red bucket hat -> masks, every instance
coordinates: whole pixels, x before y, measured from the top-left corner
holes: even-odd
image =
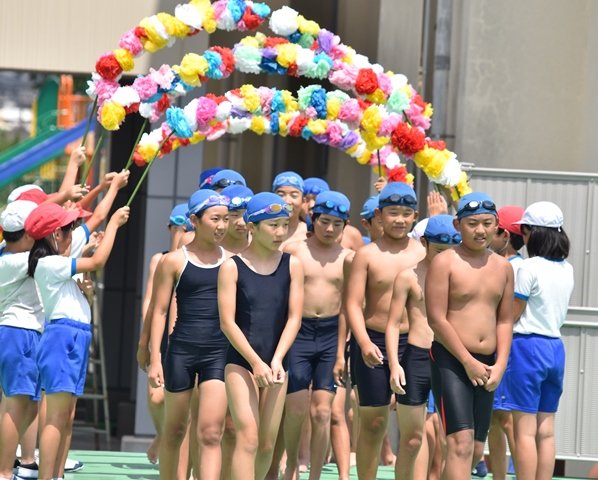
[[[500,208],[498,211],[498,227],[520,236],[522,235],[521,228],[520,224],[514,223],[521,220],[524,212],[524,208],[517,206],[510,205]]]
[[[53,232],[58,228],[63,227],[73,222],[79,218],[80,211],[78,209],[70,210],[66,210],[58,205],[53,203],[46,203],[35,208],[28,217],[25,223],[25,229],[26,233],[36,240],[44,238]]]

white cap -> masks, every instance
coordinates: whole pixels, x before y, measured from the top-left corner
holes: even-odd
[[[413,239],[419,241],[421,237],[423,237],[424,233],[426,229],[429,218],[424,218],[415,225],[413,229],[408,235]]]
[[[30,213],[38,206],[36,203],[25,200],[17,200],[8,204],[4,211],[0,215],[0,225],[5,232],[16,232],[24,229],[25,222]]]
[[[554,228],[560,229],[563,225],[563,214],[560,208],[554,203],[546,201],[541,201],[532,204],[527,207],[520,221],[514,222],[514,224],[518,224]]]
[[[36,189],[42,191],[43,191],[43,189],[37,185],[33,184],[28,184],[16,188],[12,190],[8,197],[7,201],[9,203],[13,202],[18,199],[20,195],[28,191]]]

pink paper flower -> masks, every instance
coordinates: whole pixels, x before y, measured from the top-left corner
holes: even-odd
[[[158,84],[149,76],[140,76],[135,79],[132,86],[138,93],[140,97],[141,101],[147,100],[158,92]]]
[[[139,40],[139,38],[135,35],[134,30],[130,30],[123,34],[121,38],[119,43],[119,47],[127,50],[131,52],[133,56],[137,56],[143,50],[143,46]]]
[[[149,76],[158,84],[161,89],[167,90],[169,89],[174,79],[174,74],[171,69],[168,65],[164,64],[157,70],[150,68],[150,72]]]
[[[212,99],[204,97],[198,98],[198,103],[196,113],[196,117],[198,124],[199,128],[204,128],[208,126],[209,122],[213,120],[216,114],[218,105],[217,102]]]

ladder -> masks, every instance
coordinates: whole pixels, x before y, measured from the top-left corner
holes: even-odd
[[[104,285],[100,279],[93,279],[96,286],[96,293],[94,299],[92,311],[92,339],[90,347],[88,367],[88,375],[84,394],[78,399],[77,408],[85,401],[92,406],[92,421],[88,422],[79,420],[74,423],[73,430],[95,433],[96,450],[106,449],[111,451],[111,429],[106,371],[102,317],[98,306],[102,304]],[[100,420],[100,402],[102,403],[104,424],[103,429]],[[105,434],[105,446],[100,446],[100,434]]]

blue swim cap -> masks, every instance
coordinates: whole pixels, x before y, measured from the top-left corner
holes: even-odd
[[[187,215],[197,214],[206,209],[215,206],[224,206],[228,207],[228,198],[218,194],[210,190],[200,189],[192,194],[188,202],[188,211]]]
[[[374,217],[376,208],[378,208],[379,202],[379,195],[375,195],[368,197],[363,205],[360,215],[363,219],[369,220]]]
[[[495,203],[486,193],[480,192],[473,192],[462,197],[459,201],[457,211],[457,218],[461,219],[468,216],[483,214],[491,214],[497,217],[497,211]]]
[[[188,220],[187,214],[188,210],[188,203],[183,203],[175,206],[172,210],[169,217],[169,221],[168,226],[181,226],[186,224]]]
[[[241,185],[232,185],[225,188],[220,192],[221,195],[226,196],[229,200],[229,206],[228,204],[229,211],[234,210],[239,210],[247,208],[247,204],[254,194],[252,190],[245,186]]]
[[[284,217],[288,217],[292,207],[284,202],[284,200],[279,196],[270,192],[260,192],[252,197],[247,204],[247,208],[244,217],[245,221],[248,222],[257,223],[263,220],[274,219]]]
[[[415,191],[409,186],[401,182],[392,182],[387,184],[379,194],[379,201],[378,208],[381,209],[388,206],[403,206],[415,209],[417,208],[417,197]]]
[[[323,179],[318,177],[309,177],[304,180],[303,192],[305,196],[309,194],[317,195],[323,192],[330,190],[329,184]]]
[[[211,183],[213,176],[217,173],[223,169],[219,167],[215,167],[213,168],[207,169],[201,172],[199,179],[199,189],[207,189],[211,188]]]
[[[334,216],[346,220],[348,219],[350,207],[350,201],[343,193],[330,190],[329,191],[325,191],[317,195],[313,209],[313,213],[318,214],[325,214]]]
[[[238,172],[234,170],[228,169],[222,169],[214,175],[211,181],[211,189],[222,189],[227,187],[231,185],[241,185],[246,186],[246,182],[244,177]]]
[[[461,236],[455,228],[453,224],[454,216],[445,214],[429,217],[423,236],[428,242],[450,245],[458,245],[461,241]]]
[[[279,188],[287,186],[292,187],[298,189],[302,194],[304,191],[304,183],[303,179],[300,175],[295,172],[291,171],[286,171],[277,175],[274,180],[272,186],[272,191],[274,192]]]

